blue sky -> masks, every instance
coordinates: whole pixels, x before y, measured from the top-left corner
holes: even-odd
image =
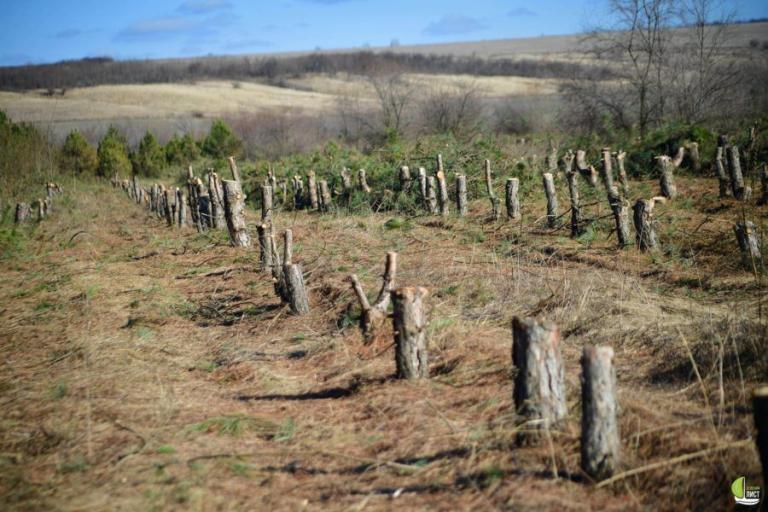
[[[576,33],[601,21],[598,14],[605,11],[605,0],[544,0],[534,1],[471,0],[177,0],[0,0],[4,28],[0,33],[0,65],[13,65],[106,55],[119,59],[177,57],[216,54],[266,53],[323,48],[355,48],[365,46],[387,46],[395,39],[403,45]],[[741,0],[736,5],[739,19],[768,17],[768,0]]]

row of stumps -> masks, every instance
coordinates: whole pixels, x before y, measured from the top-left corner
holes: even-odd
[[[37,222],[41,221],[52,213],[53,207],[53,199],[56,195],[60,195],[63,191],[62,187],[57,184],[49,181],[45,186],[46,190],[46,194],[45,198],[40,198],[31,203],[23,202],[16,203],[14,211],[14,224],[20,224],[26,222],[33,218],[33,214]]]

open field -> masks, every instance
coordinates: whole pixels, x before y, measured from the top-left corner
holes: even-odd
[[[722,510],[731,507],[729,484],[737,475],[759,480],[759,462],[750,433],[749,393],[767,369],[765,282],[740,268],[731,226],[743,205],[718,199],[711,179],[679,177],[680,199],[657,210],[663,251],[652,255],[614,249],[614,238],[567,239],[567,229],[542,229],[543,198],[539,192],[523,193],[524,217],[517,223],[487,221],[487,200],[472,201],[467,219],[420,216],[393,223],[391,214],[354,215],[277,211],[275,226],[294,230],[295,257],[304,267],[313,312],[294,317],[276,300],[269,275],[258,270],[258,251],[229,248],[225,233],[170,229],[106,184],[69,181],[51,219],[28,227],[17,251],[5,255],[0,282],[0,388],[0,498],[6,510],[190,510],[389,510],[458,510],[532,509],[541,510]],[[516,447],[510,359],[510,320],[514,316],[544,316],[560,324],[568,393],[569,419],[550,443]],[[376,288],[386,250],[399,252],[398,284],[428,286],[431,379],[416,384],[395,380],[391,330],[387,327],[372,345],[364,345],[355,323],[356,303],[345,278],[354,271],[370,293]],[[579,470],[579,357],[585,344],[608,344],[615,350],[624,470],[662,462],[660,467],[598,489]],[[632,182],[633,193],[647,198],[657,186],[653,182]],[[702,452],[686,462],[673,462],[673,457]],[[256,225],[257,213],[248,211],[249,226]],[[599,218],[599,204],[586,213]]]

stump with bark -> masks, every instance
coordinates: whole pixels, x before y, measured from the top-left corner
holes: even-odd
[[[655,222],[653,218],[653,211],[654,207],[657,202],[663,202],[666,198],[659,197],[655,197],[649,200],[638,199],[633,207],[633,221],[636,233],[636,244],[641,251],[647,251],[656,249],[658,244],[655,229]]]
[[[177,219],[177,224],[181,227],[185,227],[187,219],[187,210],[186,199],[183,192],[178,188],[176,188]]]
[[[310,309],[307,292],[302,271],[301,266],[297,264],[286,264],[283,268],[286,290],[288,297],[288,301],[291,311],[296,315],[302,315],[310,313]]]
[[[605,187],[607,191],[611,190],[614,186],[612,159],[610,148],[602,148],[602,163],[600,171],[602,180]]]
[[[411,183],[412,179],[411,178],[410,170],[408,166],[401,166],[398,173],[398,177],[400,185],[400,189],[402,192],[406,192],[410,191]]]
[[[466,216],[467,212],[467,187],[466,176],[462,175],[456,175],[456,193],[457,209],[458,215],[462,217]]]
[[[309,200],[309,204],[312,210],[317,211],[319,208],[319,200],[317,190],[317,183],[315,173],[314,171],[309,171],[307,175],[307,192]]]
[[[625,197],[629,196],[629,186],[628,179],[625,167],[625,163],[626,153],[620,150],[616,154],[616,160],[618,168],[618,176],[622,194]]]
[[[439,170],[436,177],[438,186],[438,202],[440,214],[443,216],[447,216],[449,213],[449,200],[448,189],[445,174],[443,170]]]
[[[715,164],[716,173],[719,184],[719,197],[724,198],[730,196],[730,189],[728,172],[726,171],[727,166],[724,160],[724,146],[718,146],[717,149]]]
[[[238,168],[234,157],[230,155],[227,159],[232,175],[233,180],[239,182],[240,184],[241,180],[240,173]]]
[[[518,198],[519,182],[519,178],[507,178],[505,185],[505,202],[507,213],[507,218],[515,220],[521,217],[520,203]]]
[[[736,199],[740,200],[744,199],[745,191],[745,186],[741,168],[738,146],[731,145],[726,148],[727,160],[733,196]]]
[[[361,308],[361,312],[360,325],[365,341],[370,342],[373,338],[377,329],[383,322],[386,317],[387,309],[390,303],[391,292],[394,288],[397,265],[397,252],[388,252],[386,257],[384,273],[382,277],[382,284],[376,300],[373,305],[371,305],[359,280],[355,274],[350,275],[348,279],[357,298]]]
[[[423,207],[429,211],[428,199],[427,190],[427,173],[425,167],[419,167],[417,173],[417,177],[419,189],[420,200]]]
[[[438,188],[436,178],[430,175],[427,180],[427,206],[429,213],[434,215],[438,213],[437,188]]]
[[[616,376],[613,364],[613,348],[605,346],[585,346],[581,360],[582,369],[581,382],[582,410],[581,435],[581,468],[594,480],[603,480],[612,476],[619,467],[621,445],[617,417],[618,407],[616,399]]]
[[[428,364],[427,314],[424,301],[429,292],[424,287],[403,287],[391,291],[391,297],[393,308],[392,320],[394,333],[396,374],[397,378],[404,379],[420,379],[429,377]]]
[[[326,180],[319,180],[318,185],[321,206],[322,212],[329,212],[332,207],[332,198],[328,184]]]
[[[558,207],[556,191],[553,176],[551,173],[543,173],[543,181],[547,202],[547,223],[548,227],[553,228],[557,226]]]
[[[267,223],[271,222],[274,205],[274,192],[273,188],[269,185],[261,185],[261,219],[262,223]]]
[[[673,165],[669,157],[665,155],[661,155],[656,157],[657,164],[660,175],[660,181],[661,195],[668,199],[674,199],[677,195],[677,189],[674,182]]]
[[[260,265],[263,270],[271,269],[273,264],[272,249],[269,237],[269,226],[265,224],[261,224],[257,227],[259,250],[260,248]]]
[[[586,161],[586,152],[583,150],[576,150],[576,168],[582,176],[582,177],[586,178],[589,184],[593,188],[597,186],[597,174],[594,168],[588,165]]]
[[[247,231],[244,214],[245,206],[244,200],[245,198],[239,181],[235,181],[225,180],[222,182],[224,194],[224,204],[225,216],[230,238],[232,245],[239,247],[251,247],[251,238]]]
[[[212,228],[217,229],[223,229],[226,225],[224,199],[224,193],[221,181],[216,173],[210,172],[208,175],[208,186],[210,202]]]
[[[564,372],[560,350],[560,333],[557,325],[551,322],[541,322],[533,318],[522,319],[516,316],[512,323],[513,342],[512,347],[512,360],[514,368],[514,385],[513,396],[516,413],[534,427],[548,429],[557,425],[567,414]]]
[[[757,271],[761,271],[763,267],[762,255],[759,241],[757,235],[755,224],[750,221],[742,221],[735,224],[733,229],[738,241],[743,266],[748,270]]]
[[[688,146],[689,153],[692,166],[692,169],[698,176],[701,172],[701,162],[699,150],[699,146],[697,142],[691,142]]]
[[[173,205],[174,201],[172,200],[173,192],[168,189],[163,191],[164,211],[168,227],[174,225],[174,211]]]
[[[366,171],[365,169],[358,169],[358,183],[361,190],[367,194],[371,194],[371,189],[367,182]]]
[[[579,173],[573,169],[574,154],[569,150],[563,158],[565,169],[565,175],[568,186],[571,210],[571,237],[579,237],[582,233],[582,221],[578,182]]]
[[[629,245],[630,241],[629,214],[629,204],[621,195],[615,185],[608,193],[609,204],[614,218],[615,227],[617,234],[617,239],[619,248],[623,248]]]

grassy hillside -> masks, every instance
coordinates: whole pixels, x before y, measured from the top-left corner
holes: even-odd
[[[751,434],[750,391],[766,373],[765,280],[741,269],[731,225],[743,212],[742,204],[717,198],[712,179],[679,177],[680,198],[657,209],[662,250],[652,255],[614,249],[615,240],[599,230],[573,241],[565,229],[543,228],[544,200],[538,188],[523,193],[523,219],[517,223],[487,221],[487,200],[472,201],[468,218],[418,216],[395,220],[390,212],[366,215],[277,211],[275,226],[294,230],[295,258],[304,267],[313,312],[295,318],[275,298],[270,275],[258,269],[258,251],[229,248],[225,233],[171,229],[106,184],[71,180],[50,219],[16,229],[18,243],[3,254],[0,295],[3,406],[0,415],[0,491],[5,509],[255,510],[264,508],[322,510],[442,509],[637,510],[723,509],[731,506],[730,482],[741,474],[754,483],[761,473]],[[514,316],[544,316],[560,324],[568,393],[569,419],[551,443],[517,447],[511,381],[510,320]],[[356,272],[369,294],[376,290],[386,250],[399,252],[398,284],[428,287],[431,379],[417,384],[395,380],[391,329],[387,326],[371,345],[364,345],[355,320],[360,313],[345,277]],[[624,469],[653,467],[606,487],[596,487],[579,471],[579,357],[585,344],[607,344],[615,348]],[[656,182],[631,182],[633,195],[647,196],[656,190]],[[585,212],[591,218],[605,215],[602,199]],[[750,215],[765,219],[766,210],[750,206]],[[246,212],[250,230],[257,224],[257,212]]]

